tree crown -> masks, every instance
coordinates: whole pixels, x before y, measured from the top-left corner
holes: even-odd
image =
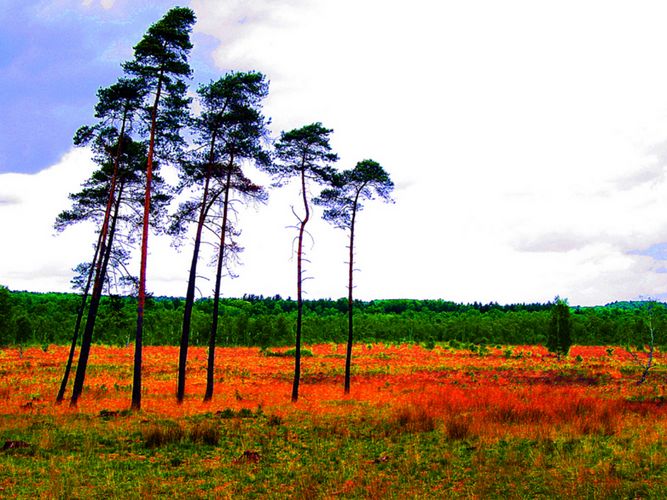
[[[393,201],[391,196],[394,186],[388,174],[380,164],[373,160],[368,159],[358,162],[353,169],[337,173],[330,179],[330,186],[322,191],[319,197],[315,198],[315,203],[325,207],[323,218],[340,228],[349,228],[352,222],[353,214],[363,208],[362,200],[372,200],[378,197],[387,202]]]
[[[275,155],[276,161],[268,170],[279,178],[279,183],[283,180],[298,175],[303,175],[319,183],[325,183],[334,177],[334,171],[330,164],[338,160],[338,156],[331,152],[331,147],[329,141],[330,135],[334,130],[326,128],[318,122],[285,132],[281,132],[280,140],[275,144]]]
[[[194,12],[190,8],[174,7],[167,12],[164,17],[150,27],[142,39],[134,48],[135,59],[122,65],[126,72],[147,80],[152,80],[163,77],[169,80],[169,76],[180,77],[189,77],[192,72],[187,61],[188,54],[192,47],[189,34],[196,19]]]

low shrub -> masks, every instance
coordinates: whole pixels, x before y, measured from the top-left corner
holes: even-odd
[[[203,421],[194,425],[189,432],[189,439],[194,443],[216,446],[219,444],[221,437],[221,433],[219,427],[213,422],[207,421]]]
[[[168,444],[181,442],[185,435],[183,428],[180,424],[169,422],[157,423],[149,424],[148,427],[142,430],[142,436],[144,444],[147,448],[154,448],[163,446]]]
[[[451,415],[445,422],[445,433],[450,440],[463,440],[469,438],[471,435],[471,420],[470,416],[457,414],[458,415]]]
[[[436,426],[435,418],[423,407],[418,405],[408,405],[400,408],[396,411],[392,420],[390,428],[400,432],[407,432],[411,433],[428,432],[435,430]]]

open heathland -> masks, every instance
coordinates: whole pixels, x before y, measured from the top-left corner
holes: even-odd
[[[206,350],[196,347],[190,349],[186,396],[182,405],[175,403],[178,347],[146,347],[142,412],[130,412],[133,347],[92,347],[86,384],[77,408],[53,404],[67,354],[66,346],[0,349],[0,496],[22,498],[106,498],[110,497],[227,498],[379,498],[488,497],[667,498],[667,419],[665,354],[658,352],[647,383],[637,385],[641,370],[627,352],[619,348],[574,346],[567,357],[559,358],[538,346],[494,347],[464,350],[437,343],[431,350],[415,344],[371,344],[354,346],[351,395],[343,396],[344,346],[340,344],[307,345],[302,362],[302,392],[297,404],[289,402],[294,358],[285,349],[217,348],[216,383],[212,402],[202,403],[206,379]]]

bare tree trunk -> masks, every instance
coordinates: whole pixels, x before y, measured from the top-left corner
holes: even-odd
[[[652,317],[649,320],[649,330],[650,336],[649,347],[649,351],[646,364],[642,366],[644,368],[640,379],[637,384],[640,385],[644,383],[648,377],[651,368],[653,364],[654,356],[654,331]]]
[[[82,320],[89,294],[90,288],[93,278],[96,264],[100,248],[101,240],[101,232],[95,248],[93,260],[92,260],[85,287],[82,295],[80,304],[77,313],[77,317],[67,362],[60,388],[56,398],[56,403],[59,404],[64,400],[64,394],[66,390],[77,343]]]
[[[143,341],[143,326],[146,291],[146,274],[150,208],[154,150],[158,107],[163,81],[162,72],[159,78],[156,95],[152,111],[148,157],[147,157],[146,180],[142,234],[141,256],[137,311],[137,326],[136,330],[132,397],[131,410],[141,410],[142,361]]]
[[[231,181],[231,175],[233,160],[233,156],[229,163],[224,193],[223,212],[223,216],[221,228],[220,243],[217,265],[215,290],[214,295],[214,301],[213,314],[209,338],[209,342],[207,366],[207,383],[204,401],[210,401],[213,395],[214,387],[215,353],[219,308],[222,273],[222,269],[225,253],[226,236],[228,219],[229,196]]]
[[[303,304],[302,294],[303,272],[302,266],[303,244],[303,239],[306,225],[309,219],[310,214],[306,190],[305,171],[302,166],[301,173],[302,194],[305,212],[305,217],[301,220],[298,239],[297,262],[297,317],[296,334],[295,357],[295,367],[293,383],[292,397],[291,398],[292,402],[296,402],[298,399],[301,365],[301,342],[302,326]]]
[[[82,392],[92,340],[95,322],[102,294],[108,260],[108,253],[111,249],[111,242],[109,236],[109,227],[112,208],[116,197],[115,193],[122,147],[122,142],[125,132],[126,114],[123,119],[118,141],[118,145],[109,189],[109,193],[99,240],[99,252],[97,259],[94,284],[85,327],[82,337],[80,353],[70,402],[70,406],[76,406]]]
[[[355,224],[357,205],[359,193],[358,192],[354,202],[350,228],[349,253],[348,288],[348,335],[346,355],[344,393],[348,395],[350,391],[351,373],[351,362],[353,342],[353,283],[354,261],[354,246]]]

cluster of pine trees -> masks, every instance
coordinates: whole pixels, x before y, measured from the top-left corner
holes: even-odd
[[[277,187],[294,178],[299,182],[303,212],[294,214],[298,218],[297,271],[296,353],[292,400],[298,400],[303,312],[303,243],[314,202],[324,208],[324,219],[349,232],[348,352],[345,388],[348,392],[352,338],[354,232],[356,218],[364,201],[379,197],[389,202],[393,184],[383,167],[373,160],[362,160],[352,169],[340,172],[332,167],[338,158],[329,145],[332,131],[318,122],[284,132],[273,142],[268,131],[268,120],[262,113],[262,103],[268,94],[268,81],[260,71],[231,72],[197,89],[196,107],[188,93],[188,81],[193,74],[187,60],[192,47],[190,35],[196,17],[190,8],[175,7],[149,29],[134,49],[134,58],[122,64],[123,76],[115,83],[99,90],[95,111],[96,123],[79,128],[74,139],[75,144],[89,146],[99,167],[78,192],[71,195],[72,207],[58,215],[55,227],[60,230],[83,221],[92,221],[99,228],[92,260],[78,266],[75,282],[83,292],[65,371],[57,400],[63,401],[81,329],[81,343],[70,403],[76,405],[83,388],[87,363],[104,291],[130,286],[137,298],[132,409],[141,408],[141,373],[147,299],[146,274],[150,228],[169,234],[179,242],[194,229],[192,257],[182,312],[177,397],[179,404],[185,396],[187,354],[191,339],[198,262],[205,233],[212,233],[216,251],[216,272],[209,335],[208,374],[205,401],[213,396],[215,352],[223,271],[238,251],[236,219],[231,216],[233,200],[266,200],[269,192],[246,176],[245,167],[252,166],[272,176]],[[171,186],[160,177],[160,165],[171,164],[179,170],[178,186]],[[129,270],[133,246],[141,248],[138,278]],[[310,197],[311,186],[322,186],[320,196]],[[169,213],[175,197],[181,200],[175,213]]]

